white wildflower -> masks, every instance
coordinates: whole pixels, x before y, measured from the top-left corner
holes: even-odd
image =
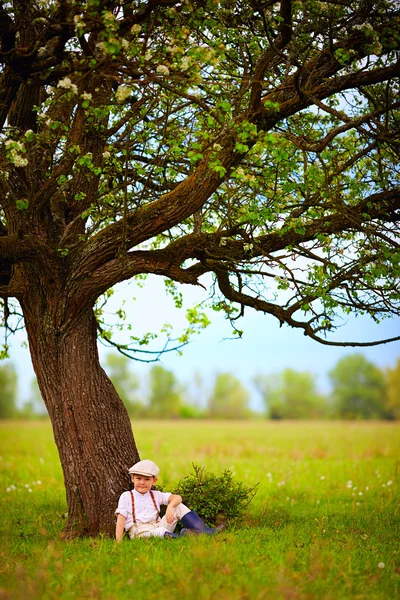
[[[359,496],[362,496],[363,494],[364,493],[360,491],[359,494]]]
[[[11,488],[9,487],[7,487],[6,490],[7,493],[11,492]]]
[[[120,41],[121,45],[124,50],[127,50],[129,47],[129,41],[127,39],[123,38]]]
[[[25,484],[24,486],[25,488],[29,488],[30,487],[29,484]]]
[[[386,565],[382,562],[380,562],[379,564],[378,562],[378,567],[379,569],[383,569],[385,566]]]
[[[32,489],[30,488],[29,487],[27,491],[29,492],[27,493],[32,493]]]
[[[213,146],[213,150],[218,151],[222,150],[222,146],[220,144],[216,143],[214,143]],[[239,168],[238,170],[237,168],[237,172],[241,171],[240,174],[244,173],[243,172],[243,169]]]
[[[128,86],[122,85],[119,85],[116,91],[116,98],[117,102],[121,103],[125,101],[131,94],[132,89]]]
[[[245,243],[243,247],[245,251],[250,251],[253,249],[254,245],[251,243]]]
[[[41,480],[37,480],[36,483],[37,485],[41,485],[42,484]]]
[[[11,490],[15,491],[16,490],[16,486],[13,484],[10,485]]]
[[[387,483],[387,486],[391,486],[393,483],[392,479],[391,481],[390,479]]]
[[[167,66],[163,65],[158,65],[156,69],[156,72],[161,75],[169,75],[169,70]]]
[[[103,151],[103,155],[102,153],[103,158],[107,159],[111,157],[111,153],[109,151],[105,151],[104,153]]]
[[[325,480],[325,476],[321,476],[320,479],[321,480]]]
[[[24,135],[26,136],[24,137],[29,137],[30,135],[34,133],[33,130],[30,129],[26,131]]]
[[[90,100],[88,101],[92,100],[92,94],[87,92],[85,92],[81,94],[81,97],[85,100]]]
[[[131,28],[131,33],[135,35],[139,34],[142,28],[140,24],[134,24]]]
[[[347,488],[352,488],[352,484],[353,485],[351,480],[349,480],[346,485]]]

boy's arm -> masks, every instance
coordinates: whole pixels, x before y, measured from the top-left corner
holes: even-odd
[[[124,528],[126,520],[125,516],[121,515],[123,514],[118,514],[116,526],[116,541],[119,542],[122,540],[124,533]]]
[[[168,523],[171,523],[176,520],[176,518],[174,512],[174,508],[178,506],[181,502],[182,504],[182,499],[180,495],[172,494],[171,494],[168,499],[168,504],[166,512],[166,519]]]

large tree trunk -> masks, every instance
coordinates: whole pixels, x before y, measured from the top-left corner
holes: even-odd
[[[114,512],[119,494],[128,487],[129,480],[127,469],[139,459],[132,432],[129,416],[114,387],[99,363],[95,320],[92,307],[76,308],[74,315],[63,307],[62,292],[57,293],[55,289],[50,298],[37,281],[21,299],[34,369],[51,421],[64,475],[68,508],[68,519],[64,532],[67,537],[104,533],[112,534],[114,529]]]

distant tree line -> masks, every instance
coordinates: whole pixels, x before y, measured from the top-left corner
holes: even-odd
[[[356,353],[340,359],[329,373],[332,389],[329,394],[323,394],[318,391],[315,374],[287,368],[276,374],[257,374],[253,380],[254,387],[263,400],[264,416],[270,419],[384,419],[391,420],[400,419],[400,358],[394,368],[383,370],[368,360],[361,354]],[[150,368],[144,382],[132,369],[132,361],[120,355],[110,354],[106,357],[106,369],[132,418],[197,418],[244,419],[261,416],[250,409],[251,394],[238,377],[228,372],[217,373],[211,385],[199,372],[194,373],[190,384],[183,385],[172,371],[158,364]],[[36,418],[47,414],[36,381],[32,381],[30,397],[21,408],[17,406],[17,373],[12,363],[0,365],[0,418]]]

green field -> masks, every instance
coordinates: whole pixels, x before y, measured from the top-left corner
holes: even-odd
[[[261,484],[243,522],[212,538],[203,536],[169,540],[125,540],[119,545],[108,539],[87,539],[64,542],[60,538],[66,510],[62,476],[49,422],[2,422],[0,426],[1,512],[0,599],[75,599],[91,598],[109,600],[122,598],[199,599],[336,599],[347,598],[392,600],[400,597],[399,494],[400,425],[393,423],[349,422],[161,422],[147,421],[133,424],[141,457],[154,459],[161,468],[160,482],[165,490],[190,472],[192,461],[216,473],[228,468],[247,485]]]

